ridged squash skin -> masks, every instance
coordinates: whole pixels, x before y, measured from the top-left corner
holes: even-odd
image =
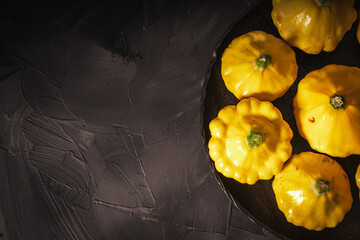
[[[354,0],[273,0],[273,9],[271,15],[274,23],[283,39],[288,42],[291,46],[294,46],[310,54],[317,54],[323,51],[330,52],[334,50],[342,39],[347,31],[348,32],[357,18],[357,12],[353,5],[354,5]]]
[[[210,158],[214,161],[216,169],[226,177],[234,179],[241,183],[254,184],[260,179],[267,180],[272,178],[275,174],[279,173],[285,161],[289,159],[292,153],[292,147],[290,142],[293,136],[293,133],[287,122],[283,119],[280,111],[269,102],[260,100],[253,98],[241,100],[237,105],[227,106],[220,110],[217,117],[211,121],[209,125],[211,136],[208,145]]]
[[[297,76],[298,67],[296,61],[295,52],[288,44],[281,39],[275,37],[262,31],[252,31],[234,39],[224,51],[221,60],[221,73],[226,87],[231,92],[240,100],[244,98],[254,97],[263,101],[272,101],[282,96],[290,87],[294,82]]]
[[[304,152],[299,154],[294,154],[288,162],[284,166],[283,170],[275,176],[272,186],[279,209],[283,212],[288,222],[292,223],[297,226],[305,227],[306,229],[320,231],[326,228],[333,228],[339,224],[344,218],[346,214],[351,208],[353,201],[351,193],[349,180],[347,175],[340,165],[334,160],[323,154],[308,152]]]
[[[309,143],[312,148],[320,152],[336,157],[346,157],[353,154],[360,154],[360,68],[331,64],[307,74],[299,83],[297,93],[293,102],[295,119],[299,132]],[[336,109],[329,103],[337,96],[343,96],[344,109]]]

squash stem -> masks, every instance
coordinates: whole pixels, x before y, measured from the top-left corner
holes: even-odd
[[[249,149],[256,148],[262,144],[263,140],[263,133],[261,131],[251,130],[250,131],[246,138],[246,143]]]
[[[330,189],[329,185],[330,185],[329,181],[322,179],[318,179],[317,181],[316,179],[315,185],[315,189],[316,191],[319,195],[324,194],[325,194],[330,191]]]
[[[335,94],[335,95],[331,97],[329,102],[332,107],[336,110],[344,109],[346,105],[346,102],[344,97],[340,95]]]
[[[261,55],[253,62],[255,70],[259,69],[262,72],[264,69],[272,64],[272,59],[271,55]]]
[[[332,0],[315,0],[318,5],[321,6],[327,6],[331,4],[332,2]]]

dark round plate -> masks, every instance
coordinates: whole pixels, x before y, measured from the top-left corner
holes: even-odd
[[[352,194],[354,201],[351,209],[346,215],[344,220],[336,227],[318,232],[299,227],[287,222],[283,213],[278,209],[272,187],[272,179],[267,181],[262,180],[253,185],[242,184],[226,177],[216,171],[213,162],[209,156],[209,161],[218,180],[236,206],[257,223],[281,238],[300,239],[360,239],[360,212],[359,191],[355,182],[355,173],[360,161],[360,155],[354,155],[346,158],[335,158],[342,166],[347,173],[350,180]],[[203,123],[204,141],[206,148],[211,135],[208,126],[210,122],[224,106],[237,104],[238,100],[227,90],[223,82],[220,71],[221,65],[221,57],[224,50],[234,38],[253,30],[261,30],[281,38],[271,18],[272,5],[270,0],[265,0],[252,9],[236,23],[231,28],[218,47],[216,60],[211,66],[209,78],[207,82],[204,103]],[[339,64],[360,67],[360,45],[356,38],[357,21],[355,22],[349,32],[347,32],[335,51],[328,53],[323,52],[317,55],[309,55],[294,47],[299,68],[297,80],[283,97],[272,102],[282,113],[284,118],[290,125],[294,133],[292,144],[294,154],[306,151],[313,151],[305,139],[300,136],[294,119],[292,102],[297,90],[298,83],[308,72],[321,68],[329,64]],[[359,1],[355,2],[355,7],[359,9]]]

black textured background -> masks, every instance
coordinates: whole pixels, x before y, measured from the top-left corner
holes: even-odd
[[[212,75],[213,64],[219,56],[219,49],[223,39],[235,25],[260,0],[222,1],[183,1],[173,2],[160,0],[104,2],[98,4],[82,1],[41,4],[29,3],[23,5],[13,0],[10,7],[0,8],[0,239],[105,239],[197,239],[278,239],[265,227],[252,221],[234,205],[218,182],[207,155],[203,133],[203,114],[207,81]]]

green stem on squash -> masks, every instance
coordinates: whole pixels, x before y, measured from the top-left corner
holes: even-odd
[[[249,149],[256,148],[262,144],[263,140],[263,133],[260,131],[254,130],[250,130],[246,138],[246,143]]]
[[[336,110],[340,110],[345,108],[346,104],[345,98],[343,96],[335,94],[335,95],[330,98],[329,104]]]
[[[315,188],[316,192],[320,195],[325,194],[330,191],[330,186],[328,185],[330,185],[329,181],[322,179],[317,179],[315,182]]]
[[[331,4],[332,2],[332,0],[315,0],[318,5],[321,6],[327,6]]]
[[[259,69],[262,72],[264,69],[272,64],[272,59],[271,55],[263,55],[263,54],[261,55],[253,62],[254,66],[255,69]]]

